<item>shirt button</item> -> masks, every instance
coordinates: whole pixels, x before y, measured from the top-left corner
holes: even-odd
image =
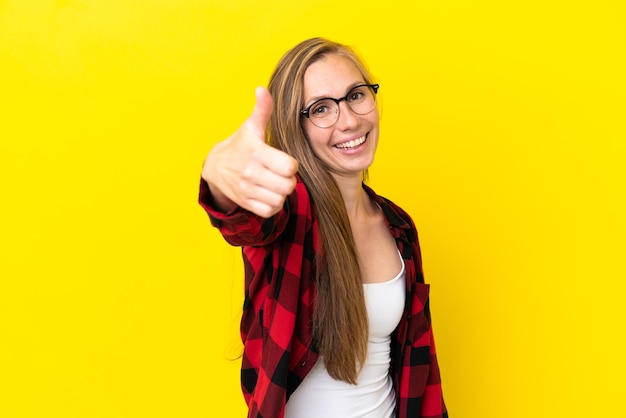
[[[300,367],[305,367],[306,363],[306,361],[303,361],[300,365]]]

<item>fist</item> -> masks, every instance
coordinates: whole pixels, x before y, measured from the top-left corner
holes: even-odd
[[[298,169],[298,162],[287,154],[264,143],[266,127],[272,112],[273,101],[267,89],[260,87],[256,90],[256,103],[252,113],[236,132],[227,139],[216,144],[206,158],[202,173],[202,177],[208,184],[214,199],[214,204],[223,211],[227,211],[238,205],[262,217],[270,217],[282,209],[285,199],[294,190],[296,182],[295,175]]]

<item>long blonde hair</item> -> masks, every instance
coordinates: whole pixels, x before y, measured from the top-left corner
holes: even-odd
[[[268,126],[268,143],[292,156],[299,162],[299,174],[310,193],[317,214],[321,248],[316,257],[316,297],[313,324],[319,351],[323,358],[328,372],[333,378],[355,384],[360,370],[366,358],[368,333],[368,319],[364,299],[361,274],[353,236],[343,198],[337,185],[326,166],[312,151],[302,126],[300,111],[304,106],[304,73],[311,64],[330,54],[336,54],[351,60],[361,72],[365,83],[372,83],[372,78],[363,63],[351,48],[322,38],[314,38],[302,42],[287,52],[279,62],[270,80],[269,89],[275,104]]]

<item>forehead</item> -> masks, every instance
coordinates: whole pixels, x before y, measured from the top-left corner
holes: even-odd
[[[325,56],[308,67],[304,75],[304,98],[305,102],[324,97],[340,97],[346,94],[347,90],[353,86],[364,82],[363,76],[356,65],[348,58],[335,54],[331,54]]]

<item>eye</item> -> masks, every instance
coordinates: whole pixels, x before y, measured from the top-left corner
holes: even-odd
[[[318,117],[323,116],[331,112],[332,108],[328,100],[323,100],[317,103],[316,103],[312,106],[310,110],[310,114]]]
[[[328,107],[323,105],[319,105],[317,106],[316,106],[311,109],[311,113],[315,115],[320,115],[328,112]]]
[[[362,100],[365,96],[366,94],[362,88],[361,87],[351,91],[348,95],[348,101],[353,102]]]

